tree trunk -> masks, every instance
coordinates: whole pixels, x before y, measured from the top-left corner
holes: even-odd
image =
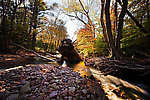
[[[112,33],[111,26],[110,14],[109,9],[110,11],[110,0],[106,0],[105,9],[105,13],[106,17],[105,15],[106,19],[107,33],[109,45],[110,45],[111,55],[113,57],[118,59],[122,58],[120,55],[120,53],[116,47],[115,44]]]
[[[149,0],[147,0],[146,4],[147,12],[147,18],[149,23],[150,19],[150,13],[149,15],[150,11],[148,7],[149,7]]]
[[[39,1],[35,0],[34,5],[33,18],[34,25],[33,26],[34,31],[33,31],[32,44],[32,50],[35,50],[36,36],[36,31],[35,31],[37,27],[37,19],[38,9],[37,5],[38,3],[37,2]]]
[[[148,33],[140,23],[136,20],[134,16],[132,16],[132,15],[127,9],[127,12],[125,13],[127,13],[130,18],[131,16],[131,18],[136,24],[140,29],[142,31],[146,34]],[[119,3],[122,7],[121,3],[121,2],[122,1],[118,0]],[[147,35],[148,38],[150,38],[150,35]]]
[[[4,41],[3,43],[4,39],[3,41],[4,37],[5,29],[5,22],[4,24],[5,20],[5,17],[6,19],[5,15],[5,11],[4,7],[5,9],[4,5],[4,1],[2,0],[2,21],[1,25],[2,23],[1,28],[1,32],[0,36],[1,34],[0,41],[0,47],[1,45],[0,51],[3,52],[4,50],[3,51],[4,47]],[[3,27],[2,28],[2,26],[3,26]]]
[[[29,21],[30,19],[29,26],[29,27],[27,35],[28,47],[29,48],[31,49],[31,41],[32,43],[31,39],[31,35],[29,34],[31,34],[32,26],[32,19],[30,17]]]
[[[118,15],[117,11],[118,5],[117,4],[117,0],[115,2],[115,10],[114,8],[115,16],[115,36],[117,33],[118,21]]]
[[[104,11],[104,6],[105,0],[101,0],[101,8],[102,6],[101,11],[101,18],[100,19],[103,32],[104,39],[107,47],[108,51],[111,52],[110,47],[108,42],[108,38],[106,32],[106,27],[104,23],[104,17],[103,19]]]
[[[123,3],[121,12],[119,17],[119,21],[117,30],[116,39],[116,48],[119,49],[120,49],[120,41],[122,34],[123,24],[123,20],[127,10],[127,6],[128,2],[127,0],[123,0]]]
[[[8,48],[8,32],[6,28],[6,26],[7,26],[5,21],[7,20],[6,13],[6,9],[4,0],[2,0],[2,19],[1,32],[1,40],[0,38],[1,43],[0,41],[1,49],[0,47],[1,52],[7,52]]]
[[[106,19],[107,33],[109,45],[110,45],[111,56],[114,57],[115,55],[115,49],[114,42],[112,34],[111,27],[110,14],[109,9],[110,11],[110,0],[106,0],[105,9],[105,13],[106,17],[105,15]]]
[[[23,22],[23,25],[26,28],[24,29],[24,34],[25,34],[24,36],[25,36],[24,40],[23,40],[23,46],[25,46],[26,47],[25,43],[24,42],[26,42],[26,43],[30,41],[27,41],[28,40],[28,35],[27,34],[28,34],[27,23],[26,23],[26,20],[27,18],[26,18],[26,15],[27,15],[27,7],[26,8],[25,1],[23,2],[23,5],[24,5],[24,22]],[[26,40],[27,39],[27,40]]]

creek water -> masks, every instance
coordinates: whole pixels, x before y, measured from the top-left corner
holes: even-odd
[[[108,75],[106,76],[101,73],[101,71],[99,71],[89,66],[84,66],[86,65],[82,62],[79,63],[74,65],[73,66],[73,70],[80,73],[82,77],[83,76],[86,76],[84,75],[88,76],[92,75],[97,79],[95,80],[99,80],[101,84],[101,86],[107,95],[108,98],[112,100],[120,100],[124,99],[122,100],[129,98],[127,99],[135,100],[139,99],[140,100],[150,100],[150,98],[149,93],[145,90],[131,83],[116,77],[112,76],[113,75]]]
[[[131,83],[121,79],[113,76],[111,75],[104,76],[102,72],[101,74],[101,71],[99,71],[89,66],[85,66],[84,62],[81,62],[77,64],[73,64],[66,66],[69,67],[73,67],[73,71],[75,71],[79,73],[80,73],[80,75],[84,77],[85,76],[89,77],[89,76],[93,75],[97,81],[98,79],[100,83],[100,85],[106,94],[109,99],[112,100],[125,100],[123,99],[135,100],[139,99],[140,100],[150,100],[150,96],[148,92],[142,88]],[[36,61],[31,64],[44,64],[48,63],[56,65],[58,65],[58,63],[56,62],[42,62]],[[1,71],[5,70],[9,70],[22,67],[24,66],[20,66],[16,67],[7,69],[1,69]]]

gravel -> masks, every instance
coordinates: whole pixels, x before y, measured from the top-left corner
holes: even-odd
[[[103,92],[102,90],[98,90],[102,93],[95,92],[94,88],[92,91],[92,81],[83,77],[78,73],[73,71],[73,69],[67,67],[65,68],[61,66],[57,65],[45,64],[41,64],[43,65],[27,65],[24,67],[19,68],[0,72],[0,100],[100,100],[107,100],[107,98]]]

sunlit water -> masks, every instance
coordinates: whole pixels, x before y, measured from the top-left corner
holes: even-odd
[[[115,77],[111,75],[104,76],[101,72],[102,71],[99,71],[91,67],[85,66],[86,65],[82,62],[79,63],[74,65],[73,66],[73,70],[80,73],[82,77],[83,76],[86,75],[88,76],[92,75],[98,80],[100,80],[101,84],[101,86],[107,95],[108,98],[112,100],[121,100],[127,98],[131,99],[132,100],[150,100],[150,96],[149,95],[146,91],[139,87],[130,83],[119,78]]]

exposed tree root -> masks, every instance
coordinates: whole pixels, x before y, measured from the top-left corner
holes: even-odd
[[[89,59],[89,60],[85,62],[87,66],[92,65],[93,65],[93,67],[101,71],[105,75],[113,75],[127,80],[136,81],[143,83],[149,84],[150,82],[149,78],[150,76],[150,65],[144,65],[135,63],[137,62],[131,61],[117,60],[110,58],[112,59],[108,58],[92,58],[94,59]]]

